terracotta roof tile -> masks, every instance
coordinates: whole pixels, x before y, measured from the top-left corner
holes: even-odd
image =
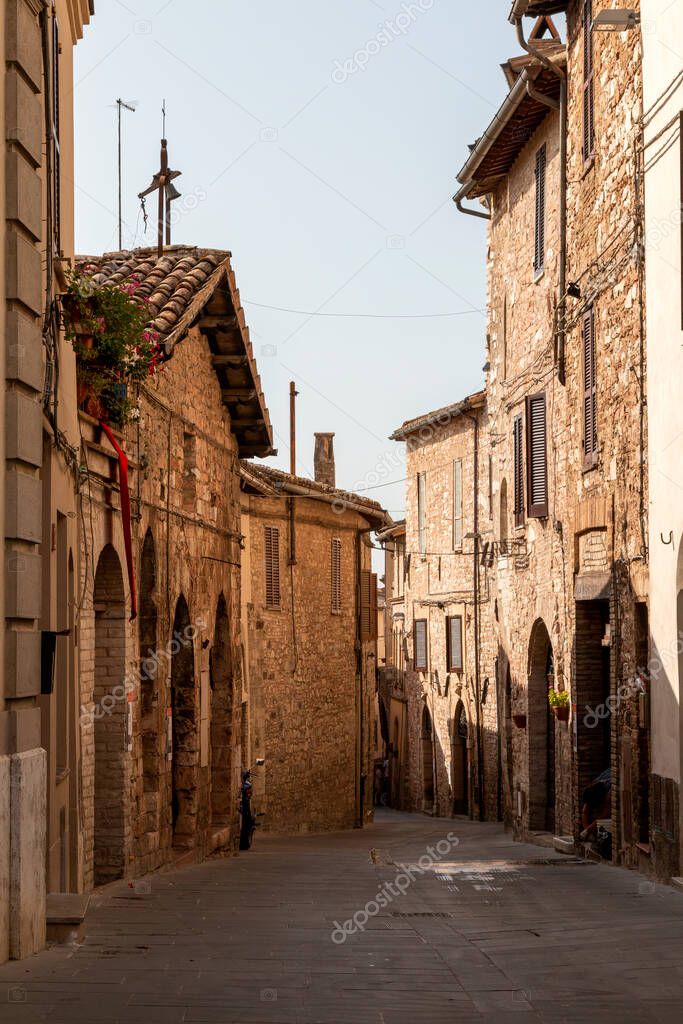
[[[137,284],[136,295],[148,301],[150,315],[149,326],[156,331],[169,356],[195,322],[202,328],[202,315],[215,297],[219,296],[236,319],[234,334],[239,353],[246,357],[244,370],[234,372],[238,380],[231,379],[229,370],[219,367],[219,359],[215,361],[220,385],[229,396],[231,387],[248,394],[251,387],[255,393],[253,398],[224,398],[235,424],[235,431],[241,454],[264,456],[273,452],[272,430],[249,335],[228,251],[178,245],[167,247],[159,257],[156,247],[109,253],[99,256],[80,256],[76,258],[77,270],[91,275],[96,286]],[[207,328],[211,350],[218,357],[221,353],[220,344]]]

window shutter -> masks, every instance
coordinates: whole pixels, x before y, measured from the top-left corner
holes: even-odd
[[[414,620],[414,671],[427,671],[427,619]]]
[[[452,616],[446,618],[447,650],[447,661],[448,671],[462,672],[463,668],[462,629],[462,616]]]
[[[371,574],[370,589],[370,607],[371,629],[371,639],[378,639],[378,597],[377,593],[378,583],[378,579],[376,574]]]
[[[280,546],[279,529],[274,527],[264,526],[265,536],[265,573],[266,607],[271,608],[279,608],[281,603],[280,576]]]
[[[336,613],[341,613],[341,541],[338,537],[331,540],[331,572],[330,576],[331,584],[331,612]]]
[[[583,396],[583,432],[584,466],[593,466],[597,461],[598,448],[597,439],[597,394],[594,319],[594,311],[592,307],[583,315],[582,326],[583,372],[584,391]]]
[[[514,523],[516,527],[523,525],[524,521],[524,495],[523,472],[524,471],[522,441],[522,416],[517,416],[514,421],[513,428],[514,494]]]
[[[546,404],[545,393],[527,397],[526,404],[527,432],[527,474],[528,496],[527,505],[529,517],[542,518],[548,515],[547,449],[546,426]]]
[[[372,636],[371,599],[372,575],[370,571],[362,570],[360,576],[360,624],[361,640],[369,640]]]
[[[544,144],[536,155],[536,166],[535,170],[536,184],[535,236],[534,270],[537,274],[544,268],[545,246],[545,198],[546,176],[546,147]]]
[[[463,506],[462,483],[462,460],[456,460],[453,465],[453,494],[454,498],[453,515],[453,546],[456,550],[462,548],[463,532]]]
[[[592,25],[592,0],[584,0],[583,9],[583,57],[584,61],[583,78],[583,158],[585,163],[593,156],[595,135],[594,124],[594,80]]]

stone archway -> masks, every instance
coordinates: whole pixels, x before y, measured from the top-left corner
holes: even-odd
[[[548,689],[553,686],[554,670],[552,645],[545,623],[540,619],[533,625],[529,646],[528,679],[528,721],[527,726],[528,746],[529,798],[529,829],[533,831],[554,831],[555,825],[555,720],[548,701]]]
[[[172,753],[172,788],[171,805],[173,845],[181,849],[188,849],[195,845],[198,813],[198,790],[199,744],[196,709],[197,689],[195,681],[193,640],[195,632],[191,623],[188,606],[182,594],[176,605],[173,627],[171,676]]]
[[[421,739],[423,767],[422,777],[423,781],[423,810],[429,813],[433,812],[435,791],[434,782],[434,760],[433,729],[431,716],[426,704],[423,709]]]
[[[101,553],[96,570],[93,596],[95,616],[94,713],[95,778],[94,783],[94,883],[101,886],[124,875],[126,826],[124,809],[126,696],[124,683],[125,669],[125,636],[126,622],[123,578],[120,561],[113,546],[107,545]]]
[[[452,726],[452,779],[453,813],[464,815],[469,813],[469,784],[468,751],[467,744],[469,731],[467,717],[463,703],[460,701],[457,706]]]
[[[210,657],[210,669],[212,696],[211,711],[211,821],[214,826],[228,824],[232,816],[232,809],[237,800],[237,794],[232,794],[233,704],[233,675],[228,615],[226,601],[222,593],[217,604],[213,644]]]
[[[159,714],[158,672],[157,650],[158,646],[158,617],[155,597],[156,577],[156,562],[155,547],[152,532],[149,528],[146,533],[141,554],[139,596],[138,634],[139,638],[141,721],[143,767],[143,786],[145,794],[155,793],[159,795],[160,781]],[[144,831],[157,831],[159,818],[159,804],[157,798],[157,804],[146,812],[152,817]]]

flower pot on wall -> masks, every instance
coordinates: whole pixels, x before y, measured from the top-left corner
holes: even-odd
[[[513,713],[512,718],[513,722],[517,728],[524,729],[526,728],[527,720],[526,714],[520,713]]]
[[[570,710],[568,705],[561,706],[556,706],[552,709],[554,714],[558,721],[565,722],[569,722],[569,712]]]

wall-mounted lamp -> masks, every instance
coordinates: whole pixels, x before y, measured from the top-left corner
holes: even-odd
[[[569,282],[567,289],[567,294],[571,297],[577,299],[581,298],[581,289],[578,283],[574,282]]]
[[[598,13],[591,23],[591,31],[619,32],[629,30],[639,25],[641,20],[639,12],[631,9],[607,9]]]

